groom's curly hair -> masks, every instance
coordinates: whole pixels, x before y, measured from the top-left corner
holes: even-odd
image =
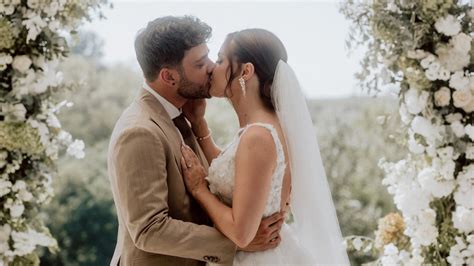
[[[135,49],[137,59],[147,81],[155,81],[160,70],[165,67],[176,68],[181,69],[182,60],[186,51],[194,47],[207,42],[211,36],[212,32],[212,28],[208,25],[197,18],[192,16],[184,16],[180,17],[172,16],[167,16],[158,18],[148,23],[146,27],[138,32],[135,41]]]

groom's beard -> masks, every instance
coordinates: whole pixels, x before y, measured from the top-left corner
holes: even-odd
[[[178,94],[183,97],[187,99],[196,99],[211,98],[210,91],[210,84],[209,80],[205,85],[198,84],[190,81],[185,78],[183,78],[180,83],[178,90]]]

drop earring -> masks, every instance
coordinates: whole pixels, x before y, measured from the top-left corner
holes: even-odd
[[[239,80],[240,85],[244,96],[245,98],[246,92],[246,87],[245,80],[241,77]]]

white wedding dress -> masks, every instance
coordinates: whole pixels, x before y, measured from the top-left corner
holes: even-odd
[[[286,166],[284,151],[276,130],[271,124],[255,123],[240,129],[237,133],[232,141],[224,148],[219,156],[212,161],[209,170],[209,174],[206,179],[209,183],[210,191],[218,197],[228,206],[232,206],[233,193],[235,180],[235,159],[236,153],[241,137],[250,126],[259,126],[268,129],[272,135],[275,142],[277,153],[277,164],[272,175],[271,185],[271,189],[263,215],[263,217],[268,217],[275,213],[280,211],[282,184]],[[288,224],[284,224],[280,233],[281,239],[280,245],[276,248],[261,252],[248,252],[238,251],[234,260],[234,265],[243,265],[247,266],[256,265],[315,265],[316,263],[310,251],[305,249],[300,243]]]

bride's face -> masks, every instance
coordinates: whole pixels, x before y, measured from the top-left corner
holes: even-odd
[[[228,86],[230,75],[230,62],[223,48],[222,47],[218,54],[218,58],[215,64],[215,67],[212,73],[210,90],[209,92],[212,97],[227,97],[225,91]],[[236,80],[232,80],[234,81],[230,85],[230,91],[234,91],[233,89],[237,84]]]

